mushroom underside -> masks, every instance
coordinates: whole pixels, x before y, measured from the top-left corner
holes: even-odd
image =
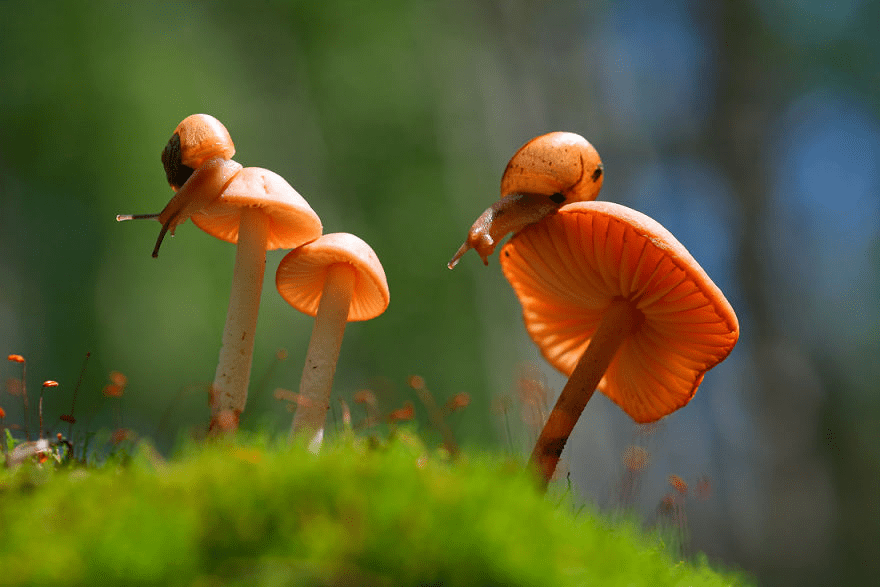
[[[655,221],[628,208],[607,202],[583,202],[562,207],[558,213],[539,223],[525,228],[507,243],[501,253],[502,268],[521,302],[526,329],[550,364],[568,376],[572,373],[609,305],[616,300],[626,300],[645,317],[635,332],[621,344],[598,387],[637,422],[652,422],[685,405],[693,396],[706,371],[726,357],[739,337],[735,316],[720,291],[673,236]]]

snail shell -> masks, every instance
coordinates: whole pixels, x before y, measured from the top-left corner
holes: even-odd
[[[243,167],[231,159],[235,152],[234,144],[225,126],[212,116],[205,114],[193,114],[180,122],[162,153],[162,160],[168,182],[176,193],[157,217],[162,225],[152,256],[158,256],[158,252],[167,231],[173,235],[177,226],[187,220],[191,215],[208,206],[220,195],[225,187]]]
[[[501,199],[485,211],[472,226],[466,240],[449,262],[448,267],[452,269],[467,250],[475,249],[486,265],[498,242],[511,232],[516,232],[526,226],[539,221],[567,202],[595,200],[602,186],[604,172],[600,157],[594,147],[580,135],[568,132],[552,132],[532,139],[520,148],[509,161],[501,180]]]
[[[221,122],[212,116],[205,114],[194,114],[184,119],[176,128],[164,150],[161,157],[168,182],[176,191],[182,186],[194,171],[210,160],[216,158],[229,160],[235,155],[235,147],[227,130]]]
[[[556,194],[561,194],[564,198],[559,204],[575,201],[586,201],[596,199],[603,183],[603,167],[597,151],[588,141],[578,134],[567,132],[552,132],[532,139],[520,148],[509,161],[501,180],[501,197],[513,194],[533,194],[559,198]]]

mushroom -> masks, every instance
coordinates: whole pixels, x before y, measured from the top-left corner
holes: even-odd
[[[244,168],[231,159],[235,152],[228,130],[215,118],[205,114],[195,114],[184,119],[177,127],[162,154],[167,180],[176,193],[160,214],[119,215],[116,220],[157,219],[163,224],[152,255],[157,257],[164,235],[188,219],[210,235],[237,245],[232,287],[217,369],[211,391],[211,431],[235,428],[246,403],[256,325],[265,267],[266,250],[294,248],[319,237],[322,231],[321,221],[308,204],[282,177],[268,170],[255,167]]]
[[[611,202],[578,202],[563,207],[555,214],[522,230],[503,247],[501,254],[502,269],[520,301],[527,331],[549,363],[570,377],[548,418],[531,455],[530,466],[537,468],[546,489],[571,431],[597,387],[638,423],[653,422],[684,406],[693,397],[706,371],[725,358],[738,340],[739,326],[734,311],[720,290],[689,253],[664,227],[644,214]]]
[[[568,132],[553,132],[534,138],[521,147],[509,161],[501,180],[501,199],[486,210],[473,224],[466,240],[447,265],[453,269],[463,254],[472,249],[476,250],[485,265],[500,240],[508,234],[540,220],[566,203],[593,200],[597,197],[603,183],[603,167],[596,149],[580,135]]]
[[[230,299],[217,368],[211,390],[211,429],[237,427],[238,419],[246,403],[256,325],[264,274],[267,250],[296,248],[319,237],[322,231],[321,221],[308,204],[283,178],[271,171],[249,166],[240,171],[212,204],[192,215],[193,223],[207,233],[222,240],[237,244],[237,248]]]
[[[292,423],[291,436],[307,434],[311,450],[317,451],[322,442],[324,424],[341,344],[347,322],[369,320],[382,314],[389,304],[390,296],[384,269],[372,248],[357,236],[346,233],[331,233],[289,252],[280,262],[276,275],[276,285],[281,296],[292,306],[301,312],[316,317],[302,374],[299,391],[302,401],[298,406]]]
[[[161,212],[157,214],[117,215],[117,221],[140,219],[158,219],[162,226],[152,253],[153,258],[157,256],[167,231],[174,235],[176,227],[187,220],[194,213],[206,207],[218,197],[223,189],[242,168],[240,164],[230,159],[235,153],[234,145],[226,128],[215,118],[206,114],[194,114],[186,118],[177,126],[161,156],[168,183],[176,193]]]

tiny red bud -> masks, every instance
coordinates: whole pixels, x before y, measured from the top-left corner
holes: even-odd
[[[119,385],[115,384],[108,384],[103,388],[102,392],[105,397],[121,397],[123,394],[123,387]]]
[[[420,390],[425,388],[425,381],[423,377],[417,375],[413,375],[408,378],[407,382],[410,387],[415,390]]]
[[[406,402],[406,404],[401,408],[395,410],[389,414],[389,420],[394,421],[408,421],[414,419],[414,407],[412,402]]]
[[[671,474],[668,478],[669,483],[682,495],[686,495],[688,491],[688,485],[682,478],[677,475]]]
[[[127,377],[120,372],[116,371],[111,371],[109,375],[109,380],[115,385],[124,388],[127,384]]]

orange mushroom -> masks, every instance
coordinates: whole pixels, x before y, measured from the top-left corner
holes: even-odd
[[[276,274],[276,285],[280,294],[292,307],[316,318],[300,383],[299,394],[304,400],[297,408],[291,430],[291,436],[303,433],[309,435],[309,445],[314,452],[320,447],[332,385],[346,322],[372,319],[383,313],[389,304],[390,296],[384,269],[372,248],[357,236],[346,233],[331,233],[289,252],[281,261]]]
[[[472,249],[477,250],[485,265],[500,240],[508,234],[540,220],[566,203],[595,200],[603,183],[603,167],[596,149],[581,136],[570,132],[552,132],[532,139],[520,148],[509,161],[501,180],[501,199],[486,210],[473,224],[466,240],[447,265],[453,269],[463,254]]]
[[[246,403],[256,325],[265,268],[266,251],[281,248],[292,249],[319,237],[322,231],[321,221],[308,204],[283,178],[271,171],[255,167],[244,168],[229,158],[236,152],[228,133],[221,123],[209,115],[198,114],[187,117],[179,124],[162,154],[167,180],[176,193],[160,214],[130,215],[117,216],[117,220],[156,218],[163,224],[153,252],[155,258],[165,233],[190,218],[202,230],[215,237],[237,245],[232,287],[217,369],[211,391],[211,430],[234,429]]]
[[[737,342],[739,329],[737,318],[727,299],[685,248],[661,224],[634,210],[610,202],[578,202],[563,207],[555,214],[518,232],[501,250],[501,268],[521,302],[526,329],[547,360],[569,378],[536,443],[529,463],[539,470],[544,488],[549,482],[570,433],[596,387],[639,423],[654,422],[687,404],[694,395],[706,371],[725,358]]]
[[[192,215],[193,223],[212,236],[236,244],[237,248],[232,287],[217,369],[211,390],[212,429],[216,429],[220,415],[231,411],[235,425],[246,403],[256,325],[265,268],[267,250],[295,248],[320,236],[322,229],[321,221],[308,204],[283,178],[266,169],[250,167],[241,170],[211,205]]]

